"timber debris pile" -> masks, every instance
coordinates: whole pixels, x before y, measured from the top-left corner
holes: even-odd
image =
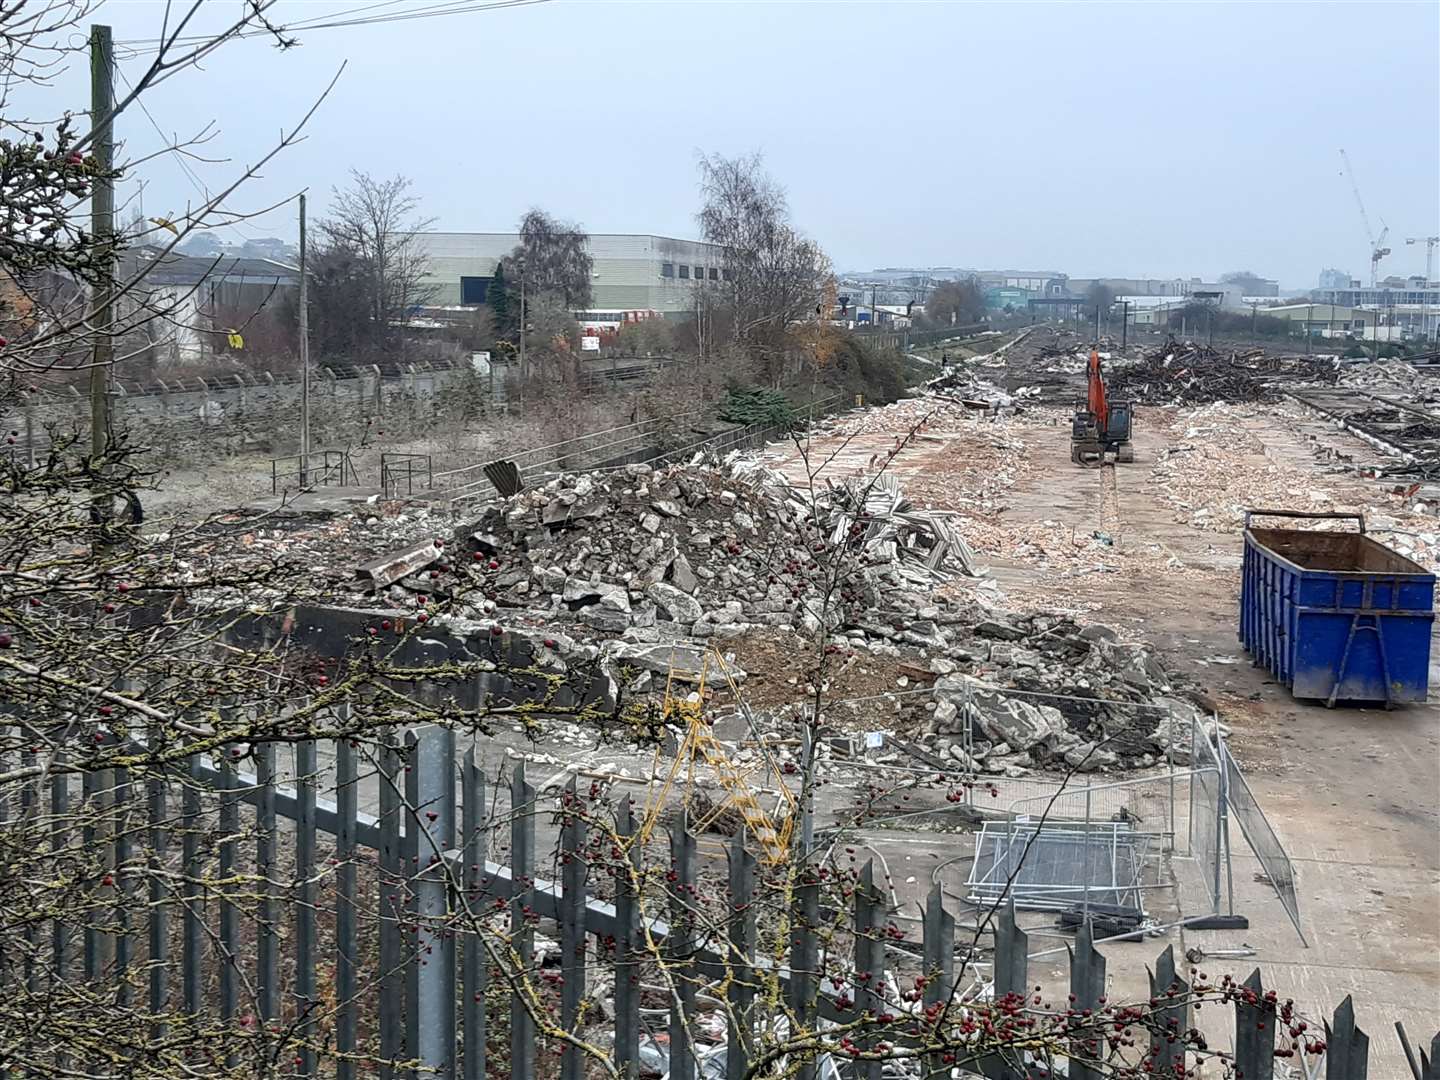
[[[1115,397],[1149,405],[1202,405],[1218,402],[1243,403],[1278,401],[1283,383],[1334,384],[1339,370],[1333,358],[1306,356],[1267,357],[1262,348],[1239,351],[1220,350],[1199,344],[1170,342],[1146,353],[1137,361],[1118,363],[1109,372],[1109,386]]]

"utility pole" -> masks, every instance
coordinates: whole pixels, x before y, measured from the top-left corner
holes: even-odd
[[[301,372],[300,487],[308,487],[308,460],[310,452],[310,405],[308,317],[307,256],[306,231],[306,196],[302,193],[299,197],[299,308],[298,312],[299,334],[299,352]]]
[[[113,318],[114,266],[111,249],[114,231],[113,138],[113,47],[111,26],[95,24],[91,28],[92,122],[92,151],[97,166],[92,195],[92,237],[102,258],[93,290],[95,336],[90,377],[91,421],[91,453],[97,467],[108,448],[110,424],[108,390],[109,376],[114,357],[113,338]],[[96,493],[91,514],[102,527],[109,520],[111,496],[107,490]]]
[[[1313,310],[1313,303],[1307,307],[1306,336],[1307,345],[1306,356],[1311,355],[1312,351]]]
[[[1122,352],[1128,344],[1128,329],[1130,301],[1121,301],[1123,313],[1122,318]]]
[[[1258,335],[1258,302],[1252,302],[1252,338]]]

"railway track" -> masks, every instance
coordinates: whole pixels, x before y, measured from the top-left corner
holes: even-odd
[[[1400,459],[1412,471],[1427,479],[1440,479],[1440,413],[1378,393],[1353,389],[1306,389],[1287,392],[1287,397],[1309,410],[1324,416],[1386,455]]]

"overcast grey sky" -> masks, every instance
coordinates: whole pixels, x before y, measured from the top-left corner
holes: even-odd
[[[1381,272],[1423,273],[1424,248],[1403,238],[1440,233],[1440,4],[1426,3],[624,3],[555,1],[535,6],[300,33],[301,47],[282,53],[260,40],[232,43],[201,72],[174,79],[146,100],[162,129],[184,133],[216,120],[215,155],[247,161],[300,115],[346,59],[349,67],[313,122],[308,140],[271,165],[242,201],[253,206],[309,188],[315,213],[351,166],[379,175],[407,174],[438,229],[504,231],[532,204],[580,222],[591,231],[695,235],[696,154],[762,152],[773,175],[788,189],[794,218],[845,268],[916,264],[1063,270],[1072,275],[1213,275],[1242,267],[1309,288],[1323,265],[1365,275],[1368,247],[1337,149],[1348,149],[1374,227],[1389,223],[1394,251]],[[146,0],[118,0],[100,9],[120,42],[155,37],[164,5]],[[395,12],[437,0],[283,0],[273,12],[278,22],[360,9]],[[155,164],[144,199],[148,215],[180,208],[196,191],[175,164]],[[138,111],[123,121],[131,149],[144,152],[158,140]],[[289,219],[249,223],[251,234],[293,234]],[[207,184],[220,185],[234,165],[196,165]],[[85,72],[56,87],[85,106]],[[234,15],[236,0],[210,0],[207,19]]]

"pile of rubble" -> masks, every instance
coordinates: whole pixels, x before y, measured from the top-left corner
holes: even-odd
[[[1275,401],[1280,395],[1280,383],[1333,384],[1338,370],[1333,358],[1306,356],[1268,357],[1259,348],[1243,352],[1226,352],[1195,343],[1171,343],[1146,353],[1140,360],[1113,367],[1108,374],[1108,385],[1112,398],[1153,405],[1198,405],[1219,402]]]
[[[829,724],[837,730],[879,734],[927,764],[937,764],[982,775],[1018,777],[1036,769],[1091,771],[1150,767],[1165,760],[1188,761],[1192,732],[1208,723],[1204,699],[1189,680],[1168,670],[1150,645],[1121,642],[1114,631],[1099,625],[1082,626],[1067,618],[1041,615],[1020,619],[994,613],[977,621],[961,608],[945,605],[925,611],[930,647],[917,650],[906,635],[883,626],[858,627],[838,638],[821,687]],[[848,667],[887,657],[898,661],[901,674],[890,691],[851,698],[827,690],[843,682]],[[770,730],[783,735],[794,707],[770,714]],[[795,686],[796,697],[814,698],[814,669]]]
[[[656,470],[644,465],[562,477],[497,503],[454,539],[472,546],[488,573],[487,598],[459,606],[432,626],[502,619],[507,631],[544,638],[543,662],[555,670],[597,661],[630,694],[659,693],[670,679],[724,686],[706,645],[727,651],[727,666],[737,685],[746,679],[745,638],[763,630],[793,635],[794,646],[764,676],[770,701],[801,701],[818,689],[830,699],[828,680],[850,664],[880,662],[911,673],[898,681],[894,726],[926,741],[961,767],[1008,774],[1029,767],[1103,768],[1153,765],[1175,742],[1155,700],[1172,694],[1172,680],[1147,647],[1120,644],[1110,631],[1055,617],[1012,618],[993,587],[949,597],[936,586],[971,567],[970,551],[947,515],[913,510],[889,474],[796,490],[749,458],[738,457],[726,465],[694,463]],[[395,600],[432,584],[428,547],[374,581],[377,598]],[[837,722],[857,728],[875,727],[876,706],[858,702],[833,704]],[[950,748],[969,720],[963,761]],[[817,646],[827,630],[823,668]]]
[[[606,473],[567,475],[521,493],[487,510],[470,531],[469,542],[502,566],[491,599],[502,606],[538,609],[609,635],[666,622],[696,638],[709,637],[720,627],[791,626],[814,633],[824,618],[834,622],[874,606],[888,589],[935,586],[955,572],[973,572],[973,554],[942,513],[917,511],[903,497],[894,478],[886,474],[827,483],[807,492],[791,489],[770,472],[743,458],[726,467],[697,463],[656,470],[639,463]]]
[[[1117,766],[1148,767],[1170,755],[1178,761],[1188,760],[1192,726],[1204,722],[1190,683],[1168,671],[1150,645],[1121,642],[1115,632],[1099,624],[1083,627],[1066,618],[1036,616],[1025,619],[989,619],[976,626],[971,640],[931,667],[947,671],[937,681],[919,719],[924,741],[965,768],[994,775],[1017,776],[1034,767],[1074,768],[1080,771],[1102,770]],[[956,664],[961,655],[971,658],[964,674]]]
[[[1440,370],[1433,367],[1422,369],[1403,360],[1389,359],[1370,362],[1348,363],[1344,365],[1336,381],[1339,386],[1385,392],[1402,392],[1416,405],[1440,399]]]

